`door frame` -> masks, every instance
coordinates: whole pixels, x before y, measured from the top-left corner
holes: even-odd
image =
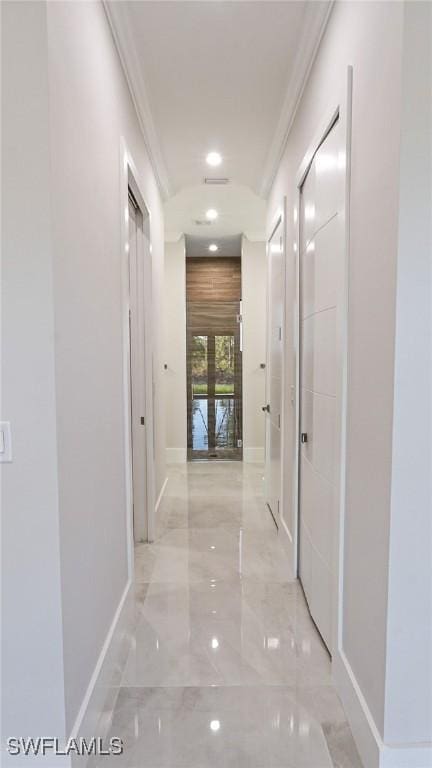
[[[300,491],[299,485],[300,469],[300,416],[301,398],[300,387],[301,337],[300,333],[301,313],[300,298],[301,294],[300,273],[300,229],[301,189],[317,150],[326,138],[337,118],[344,138],[345,156],[344,206],[341,215],[344,244],[342,263],[342,272],[340,306],[337,317],[337,401],[339,405],[336,417],[336,427],[337,443],[336,451],[337,461],[335,512],[335,526],[333,546],[333,557],[334,569],[332,591],[332,614],[331,651],[333,655],[342,652],[343,572],[346,469],[347,416],[348,408],[348,368],[349,288],[350,216],[351,144],[352,103],[352,85],[353,73],[352,66],[348,66],[344,77],[338,88],[339,98],[323,113],[323,117],[298,169],[296,176],[294,219],[296,223],[294,249],[296,257],[295,387],[295,465],[293,478],[294,530],[294,573],[298,578],[299,557]]]
[[[143,215],[144,221],[148,221],[149,231],[149,249],[144,249],[141,242],[142,254],[143,277],[144,363],[146,446],[146,477],[147,483],[146,496],[147,506],[144,527],[149,542],[154,541],[155,527],[155,461],[154,438],[154,404],[152,328],[152,220],[151,210],[145,201],[141,179],[131,153],[123,136],[120,141],[120,191],[122,316],[123,365],[123,404],[124,426],[125,476],[126,526],[128,562],[128,575],[132,579],[134,570],[134,544],[133,502],[131,404],[129,301],[129,188],[131,189]]]
[[[270,392],[270,384],[269,380],[270,370],[270,345],[271,341],[270,324],[270,288],[271,284],[270,273],[271,268],[270,253],[270,242],[280,224],[282,228],[283,290],[282,330],[281,349],[281,423],[280,427],[281,443],[281,455],[280,499],[278,520],[274,519],[279,531],[285,535],[292,545],[292,537],[286,524],[284,512],[285,484],[285,412],[286,404],[285,381],[286,336],[286,222],[287,199],[285,195],[281,203],[276,210],[271,220],[266,243],[266,363],[265,396],[266,404],[269,404]],[[268,415],[266,412],[265,417],[265,482],[268,483],[268,473],[267,468],[269,431],[268,420]]]
[[[187,461],[211,461],[210,454],[210,447],[206,450],[195,450],[190,447],[192,430],[192,408],[193,398],[191,398],[192,383],[191,368],[191,360],[189,352],[194,336],[216,337],[221,336],[233,336],[235,349],[234,370],[234,395],[233,400],[235,409],[236,400],[240,400],[243,405],[243,377],[242,354],[240,340],[240,322],[234,332],[232,328],[224,329],[222,325],[220,328],[201,328],[187,329],[186,340],[187,359],[186,363],[187,385]],[[215,452],[220,451],[222,455],[213,460],[224,461],[243,461],[243,446],[237,446],[232,449],[232,454],[224,457],[221,449],[213,448]],[[243,410],[241,406],[238,410],[239,416],[239,426],[240,438],[243,444]],[[224,399],[223,395],[210,397],[207,390],[207,402],[211,399]],[[236,380],[236,365],[240,363],[240,374]],[[207,368],[207,381],[209,377]]]

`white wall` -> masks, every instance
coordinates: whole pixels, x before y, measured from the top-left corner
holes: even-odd
[[[12,422],[13,464],[1,464],[2,589],[2,737],[37,734],[65,734],[59,532],[55,386],[53,341],[54,335],[52,266],[54,255],[51,231],[51,197],[50,193],[46,6],[42,3],[2,3],[2,256],[1,419]],[[18,765],[18,757],[10,759]]]
[[[432,268],[432,8],[430,3],[407,3],[404,16],[403,103],[401,137],[399,239],[397,263],[396,327],[393,440],[389,593],[387,632],[387,651],[385,737],[386,742],[432,742],[432,454],[431,450],[432,346],[431,342]],[[429,761],[432,765],[432,743]]]
[[[53,264],[56,326],[56,360],[59,473],[67,724],[71,727],[127,579],[124,501],[125,497],[124,454],[120,222],[120,136],[124,137],[146,188],[141,189],[151,216],[152,259],[153,263],[155,420],[156,452],[156,496],[164,480],[165,426],[161,415],[163,407],[162,342],[163,219],[159,194],[102,4],[98,3],[48,3],[49,61],[50,81],[54,242],[57,256]]]
[[[379,729],[383,730],[389,510],[391,457],[392,395],[397,224],[402,5],[394,4],[341,2],[335,4],[300,106],[269,200],[269,217],[273,216],[283,197],[287,194],[287,340],[294,340],[295,278],[295,257],[289,244],[294,242],[295,174],[324,116],[339,93],[339,86],[349,64],[353,65],[353,118],[352,141],[350,309],[350,346],[347,505],[345,551],[344,650]],[[295,346],[290,342],[286,362],[286,387],[295,383]],[[288,443],[294,440],[294,410],[287,409]],[[286,513],[293,515],[297,512],[291,507]]]
[[[264,461],[265,417],[261,409],[265,402],[265,369],[260,369],[260,364],[266,362],[266,248],[265,242],[251,242],[243,235],[242,242],[242,304],[243,326],[243,353],[242,357],[243,373],[243,453],[245,461],[260,462]]]
[[[10,266],[3,342],[6,350],[14,347],[7,370],[3,405],[13,424],[17,463],[6,468],[15,485],[5,489],[10,518],[9,559],[17,558],[21,582],[28,584],[29,596],[23,604],[21,592],[10,582],[11,604],[16,601],[15,613],[7,623],[6,645],[13,683],[19,693],[23,678],[34,694],[32,726],[26,722],[23,696],[15,713],[14,732],[58,734],[58,719],[65,718],[67,734],[73,726],[108,631],[128,581],[125,524],[125,496],[121,282],[120,141],[124,136],[142,181],[145,201],[151,212],[153,273],[156,478],[158,493],[165,479],[165,435],[162,363],[159,356],[163,341],[163,221],[160,197],[102,3],[8,4],[7,52],[16,64],[7,70],[7,93],[11,101],[10,132],[17,144],[7,167],[6,185],[17,190],[10,200]],[[62,638],[43,621],[59,600],[58,549],[60,545]],[[43,727],[38,727],[45,709],[43,696],[52,678],[60,686],[62,655],[64,667],[64,692],[53,689],[56,720],[47,707]],[[25,178],[26,164],[32,160],[30,182]],[[50,668],[44,669],[48,637]],[[39,684],[45,670],[46,686]],[[31,599],[31,611],[22,609]],[[32,508],[27,496],[34,495]]]
[[[400,205],[407,204],[399,196],[399,173],[401,146],[402,82],[405,10],[404,3],[358,3],[336,2],[308,80],[269,199],[269,222],[287,194],[287,329],[286,387],[295,382],[295,257],[290,245],[294,240],[295,177],[300,163],[328,109],[336,102],[339,86],[349,64],[353,66],[352,149],[349,286],[349,340],[346,504],[343,571],[343,615],[340,653],[336,654],[337,679],[366,766],[373,768],[387,750],[382,739],[401,740],[406,736],[418,741],[421,730],[425,733],[427,682],[420,683],[421,664],[427,672],[425,645],[428,638],[418,604],[410,610],[416,627],[405,624],[401,639],[387,633],[390,628],[402,632],[402,614],[399,608],[391,621],[391,604],[400,600],[392,585],[404,580],[406,590],[410,571],[405,564],[419,555],[402,537],[403,525],[393,541],[393,514],[391,499],[397,468],[392,473],[394,416],[393,412],[395,349],[396,284],[399,231]],[[410,663],[405,662],[403,675],[398,681],[398,694],[390,704],[389,693],[396,694],[390,682],[391,644],[394,650],[393,673],[401,660],[401,653],[411,654],[407,632],[421,632],[416,646],[421,658],[412,666],[421,698],[401,704],[409,677]],[[407,313],[413,313],[419,300],[423,319],[419,342],[424,357],[426,318],[425,292],[420,283],[427,280],[425,240],[416,260],[416,275],[404,300]],[[428,535],[425,506],[420,503],[425,487],[424,462],[421,464],[422,481],[415,497],[416,516],[420,529],[413,535],[416,543]],[[419,594],[424,602],[428,597],[428,558],[418,562],[415,582],[424,581]],[[405,751],[389,757],[393,767],[421,766]],[[416,390],[416,376],[411,381],[421,402],[422,424],[428,411],[426,389]],[[288,409],[288,441],[291,451],[295,436],[295,425]],[[418,220],[429,221],[424,197],[416,212]],[[402,728],[401,721],[409,705],[414,707]],[[292,519],[296,512],[290,499],[286,512]],[[407,525],[406,504],[397,514]],[[417,451],[411,437],[404,450]],[[395,556],[388,559],[391,538]],[[412,248],[401,261],[412,260]],[[404,376],[408,376],[409,365],[404,367]],[[409,190],[406,173],[404,190]]]
[[[185,462],[187,455],[187,405],[186,342],[186,309],[185,240],[182,236],[179,241],[165,244],[165,281],[164,285],[165,319],[165,362],[168,367],[165,373],[166,413],[166,430],[167,462]]]

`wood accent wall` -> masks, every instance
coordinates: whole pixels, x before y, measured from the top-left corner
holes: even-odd
[[[241,259],[234,257],[195,257],[186,259],[186,296],[188,302],[219,301],[224,302],[241,301]]]
[[[239,311],[239,302],[211,301],[203,302],[187,301],[187,329],[193,334],[205,335],[210,334],[220,335],[236,333],[238,330],[238,322],[237,318]]]

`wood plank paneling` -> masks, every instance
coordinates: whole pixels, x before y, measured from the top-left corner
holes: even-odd
[[[186,295],[188,301],[241,301],[241,258],[197,257],[186,259]]]
[[[237,319],[240,309],[239,302],[206,301],[208,302],[187,301],[187,326],[188,330],[196,334],[208,335],[209,333],[222,335],[236,332],[238,328],[238,323]]]

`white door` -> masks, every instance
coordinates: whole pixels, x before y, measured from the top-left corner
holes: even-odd
[[[284,222],[281,217],[268,243],[268,264],[267,331],[267,354],[266,403],[264,407],[266,415],[266,454],[265,487],[266,502],[277,525],[280,523],[282,471],[281,461],[282,453],[282,430],[281,426],[283,386],[282,379],[283,325],[284,309],[285,277],[284,243],[283,232]]]
[[[129,272],[130,372],[131,433],[132,465],[133,519],[134,542],[147,540],[147,473],[146,450],[146,402],[144,362],[145,358],[144,315],[143,225],[142,213],[130,198],[129,203]]]
[[[344,202],[344,157],[340,150],[341,132],[337,122],[316,153],[301,190],[300,223],[300,424],[299,574],[312,616],[327,646],[331,651],[332,607],[336,513],[335,507],[337,470],[338,372],[340,364],[338,337],[338,314],[341,302],[342,263],[344,244],[343,208]]]

